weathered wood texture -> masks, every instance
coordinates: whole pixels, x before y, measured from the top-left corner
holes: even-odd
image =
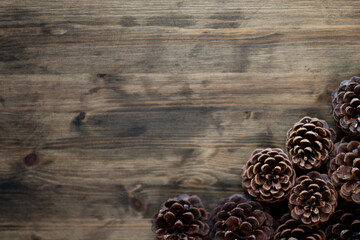
[[[341,81],[359,73],[360,57],[360,2],[356,0],[244,0],[238,1],[200,0],[131,0],[30,0],[26,1],[2,0],[0,6],[0,239],[44,239],[78,239],[129,240],[152,239],[150,219],[161,203],[169,197],[184,193],[197,194],[203,198],[205,206],[209,209],[222,197],[241,191],[240,175],[242,166],[256,147],[284,147],[285,133],[301,116],[308,115],[324,119],[334,126],[330,116],[330,93]]]

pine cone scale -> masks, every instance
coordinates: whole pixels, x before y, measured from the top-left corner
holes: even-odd
[[[182,221],[186,224],[190,224],[193,220],[194,222],[195,217],[194,216],[191,212],[185,212],[182,216]]]
[[[175,222],[176,218],[175,214],[172,212],[168,212],[163,215],[165,216],[163,216],[166,222],[171,224]]]
[[[188,234],[194,234],[198,232],[199,232],[200,228],[199,225],[193,225],[195,224],[191,225],[188,227],[188,230],[184,231]]]

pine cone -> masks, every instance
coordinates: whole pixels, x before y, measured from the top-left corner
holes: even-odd
[[[299,177],[296,181],[295,185],[292,189],[290,193],[289,202],[289,207],[291,211],[291,216],[296,220],[300,220],[304,223],[310,225],[314,225],[328,220],[330,216],[334,211],[336,207],[337,203],[337,193],[335,188],[326,174],[321,174],[314,171]]]
[[[330,218],[326,230],[327,240],[360,240],[360,206],[354,206],[351,208],[347,208],[345,211],[344,209],[336,210]]]
[[[341,82],[339,88],[332,93],[332,108],[331,112],[334,119],[341,129],[346,132],[350,134],[360,134],[360,123],[359,125],[360,117],[360,112],[360,77],[352,77],[352,79]]]
[[[290,129],[287,133],[287,138],[286,145],[287,151],[291,160],[297,165],[301,168],[307,170],[319,168],[321,165],[329,160],[329,156],[333,150],[334,146],[334,142],[336,138],[336,134],[334,130],[328,127],[328,125],[325,120],[320,120],[316,118],[304,117]]]
[[[296,177],[292,162],[289,159],[285,153],[280,148],[268,148],[266,149],[258,149],[254,151],[243,169],[242,180],[242,186],[247,192],[257,200],[269,202],[275,202],[283,199],[288,195],[289,191],[294,185]]]
[[[206,211],[203,207],[200,198],[196,196],[181,195],[180,197],[168,199],[161,207],[160,212],[153,217],[152,224],[153,222],[152,229],[156,234],[155,239],[158,240],[202,240],[209,232],[209,225],[207,224],[208,216]]]
[[[281,218],[280,222],[281,224],[277,229],[275,233],[274,240],[325,240],[326,236],[324,232],[322,231],[318,225],[307,225],[293,219],[290,214],[286,214]]]
[[[219,240],[238,240],[242,239],[253,240],[268,240],[272,238],[274,230],[273,229],[273,219],[269,213],[263,207],[259,202],[253,201],[249,197],[244,194],[235,194],[228,198],[221,199],[216,207],[212,211],[210,219],[210,225],[212,228],[212,239]]]
[[[331,181],[339,191],[340,195],[344,198],[349,201],[353,201],[360,204],[360,138],[354,138],[344,137],[336,147],[336,157],[332,158],[329,165],[329,176],[331,176]]]

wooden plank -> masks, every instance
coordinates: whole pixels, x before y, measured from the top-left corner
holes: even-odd
[[[163,201],[170,197],[185,193],[200,195],[208,211],[222,197],[241,191],[241,168],[256,147],[284,147],[286,131],[298,120],[306,115],[325,119],[331,126],[335,127],[330,115],[330,94],[341,81],[359,73],[360,45],[360,1],[337,1],[231,0],[227,1],[209,0],[200,1],[148,0],[121,1],[113,0],[15,1],[5,0],[0,3],[0,239],[107,239],[152,239],[150,219]]]
[[[218,109],[235,108],[247,109],[260,108],[266,106],[284,105],[289,106],[309,106],[316,102],[329,105],[331,90],[337,87],[339,79],[338,75],[295,72],[293,73],[270,73],[265,75],[261,73],[230,73],[166,74],[100,74],[92,75],[86,74],[66,75],[1,75],[0,80],[3,86],[0,92],[2,101],[1,106],[8,112],[27,111],[72,112],[79,111],[104,112],[105,110],[112,111],[154,110],[177,107]],[[296,87],[290,83],[296,80]]]
[[[142,239],[152,239],[152,233],[148,230],[151,226],[149,220],[138,218],[127,219],[124,221],[114,218],[107,219],[103,221],[91,220],[86,222],[82,219],[76,219],[72,221],[62,222],[64,221],[57,222],[50,218],[42,221],[37,221],[33,223],[18,223],[20,222],[13,223],[9,222],[0,227],[1,234],[4,239],[19,239],[19,236],[24,236],[20,239],[34,240],[51,239],[57,240],[74,239],[102,239],[115,240],[120,238],[127,235],[127,239],[133,240]],[[31,229],[41,229],[41,232],[33,230]]]
[[[220,7],[218,1],[206,1],[199,4],[194,1],[187,2],[169,1],[153,1],[150,5],[145,1],[133,1],[129,3],[113,1],[79,1],[75,4],[71,1],[29,2],[27,6],[12,4],[5,0],[2,10],[3,20],[1,45],[3,49],[0,73],[130,73],[144,72],[149,73],[250,72],[262,72],[267,73],[284,69],[288,72],[304,71],[338,74],[342,72],[357,74],[357,70],[351,62],[357,62],[359,58],[359,7],[356,1],[347,1],[345,5],[340,1],[329,3],[306,1],[289,4],[283,1],[268,1],[264,3],[251,1],[230,1]]]

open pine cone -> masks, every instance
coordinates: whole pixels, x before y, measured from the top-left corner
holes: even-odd
[[[318,225],[308,225],[304,224],[301,222],[293,219],[290,214],[286,214],[281,218],[280,222],[281,224],[277,229],[275,233],[274,240],[325,240],[326,236],[324,232],[322,231]]]
[[[352,77],[352,79],[341,82],[339,88],[332,93],[332,108],[331,112],[334,119],[337,123],[341,129],[350,134],[360,134],[360,81],[360,77]]]
[[[334,211],[336,207],[337,203],[337,193],[335,188],[326,174],[321,174],[314,171],[299,177],[296,181],[295,185],[292,189],[290,193],[289,202],[289,207],[291,211],[291,216],[296,220],[300,220],[304,223],[310,225],[314,225],[328,220],[330,216]]]
[[[352,208],[342,209],[336,210],[330,218],[326,230],[327,240],[360,240],[360,206],[353,206]]]
[[[259,202],[253,201],[249,197],[244,194],[235,194],[228,198],[221,199],[216,207],[212,210],[210,220],[210,225],[212,228],[212,239],[219,240],[239,240],[243,239],[250,240],[268,240],[272,238],[274,230],[273,229],[273,219],[269,213],[263,207]]]
[[[266,149],[258,149],[254,151],[243,169],[242,180],[242,186],[247,192],[257,200],[261,201],[274,202],[284,199],[288,195],[289,191],[294,184],[296,177],[292,162],[289,159],[285,153],[280,148],[268,148]]]
[[[153,222],[152,229],[156,234],[155,239],[158,240],[202,240],[209,232],[209,225],[207,224],[208,216],[206,211],[203,207],[200,198],[196,196],[181,195],[180,197],[168,199],[161,207],[160,212],[153,217],[152,224]]]
[[[326,231],[327,239],[330,240],[359,240],[360,238],[360,220],[359,216],[360,212],[358,210],[356,214],[343,212],[344,211],[340,210],[334,213],[334,215],[338,218],[338,222],[333,225],[327,227]]]
[[[336,138],[336,134],[334,130],[328,127],[326,121],[315,118],[308,117],[304,117],[290,129],[287,133],[287,138],[286,145],[287,151],[291,160],[298,166],[303,169],[309,170],[319,168],[321,165],[329,160],[329,156],[333,150],[334,146],[334,142]]]
[[[331,176],[331,181],[339,191],[340,195],[344,198],[349,201],[353,201],[360,204],[360,138],[356,138],[352,139],[348,137],[344,137],[336,147],[336,156],[330,161],[329,168],[329,176]]]

